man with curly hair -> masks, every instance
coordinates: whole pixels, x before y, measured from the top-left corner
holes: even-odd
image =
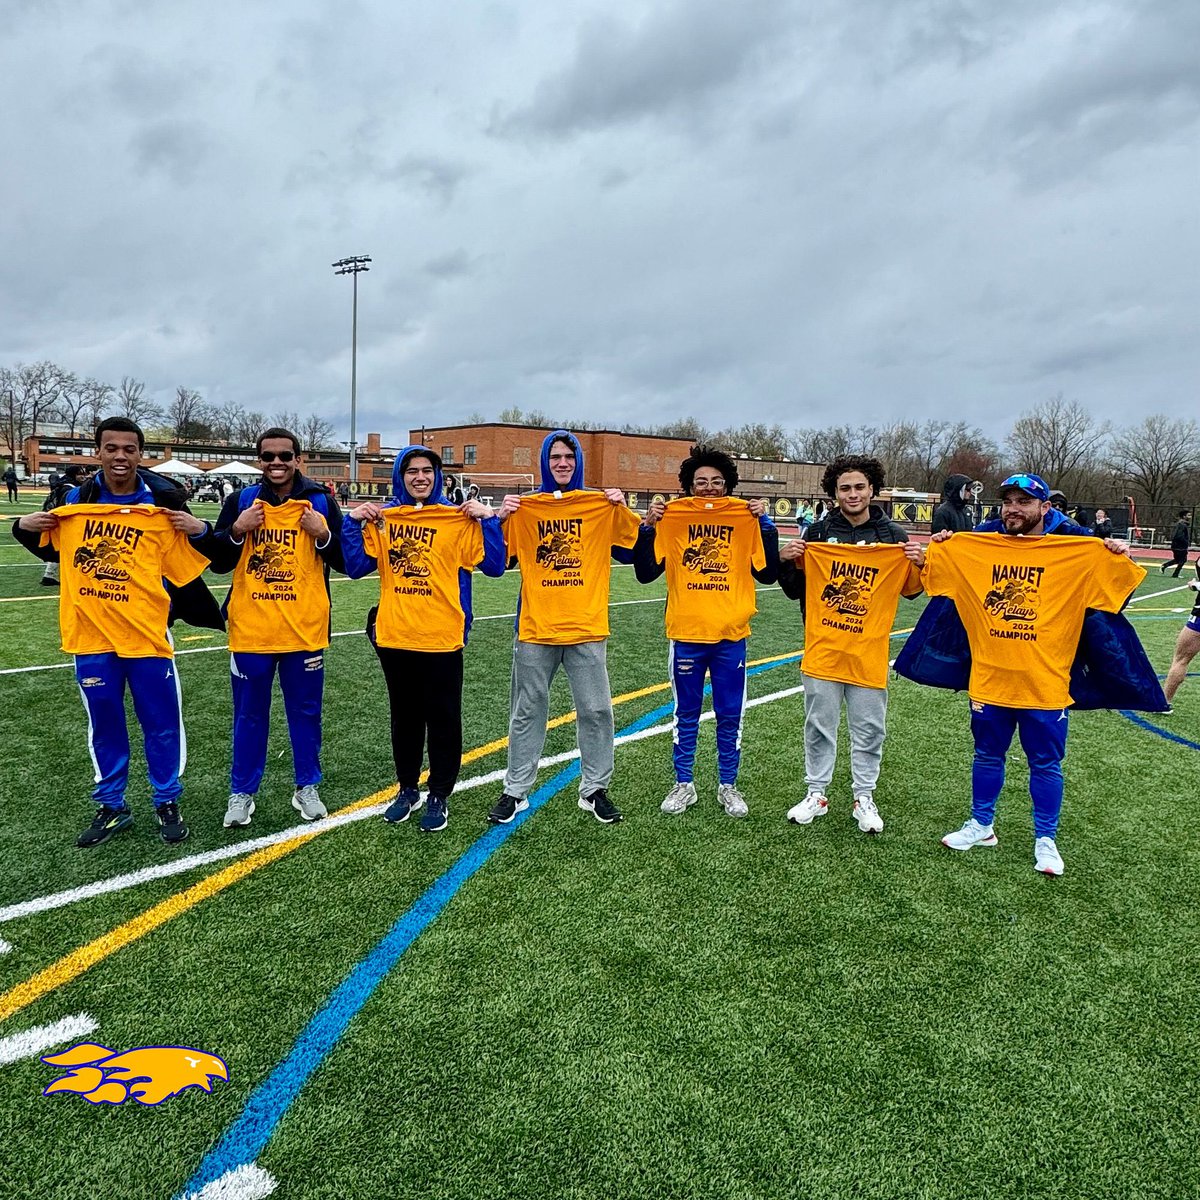
[[[863,833],[881,833],[884,823],[873,798],[879,776],[886,725],[889,638],[900,596],[913,597],[921,592],[916,545],[909,545],[907,533],[872,502],[884,486],[884,466],[874,457],[851,455],[837,458],[826,468],[821,485],[834,504],[825,516],[780,551],[780,585],[789,597],[800,601],[805,617],[805,640],[802,667],[805,692],[805,760],[807,795],[786,814],[790,822],[806,826],[828,811],[827,792],[834,774],[841,709],[845,705],[851,746],[852,816]]]
[[[675,703],[673,730],[675,783],[660,806],[663,813],[682,814],[698,800],[693,771],[706,676],[710,679],[718,755],[718,801],[729,817],[747,816],[748,806],[737,787],[746,692],[746,652],[751,618],[756,611],[755,582],[774,583],[778,566],[778,533],[761,499],[746,501],[734,496],[740,477],[729,454],[700,444],[680,466],[679,479],[684,496],[668,504],[659,499],[651,503],[634,548],[635,576],[646,584],[667,572],[666,627],[669,640],[669,669]]]

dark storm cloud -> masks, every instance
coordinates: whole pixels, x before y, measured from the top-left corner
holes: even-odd
[[[190,186],[204,169],[213,146],[213,138],[210,132],[197,122],[175,119],[167,119],[147,124],[133,134],[129,142],[135,171],[139,174],[163,173],[177,186]]]
[[[492,127],[500,134],[532,133],[560,137],[695,104],[739,78],[785,32],[790,4],[782,0],[765,0],[753,5],[733,5],[715,0],[680,0],[651,12],[639,23],[608,15],[593,18],[581,28],[571,63],[545,77],[536,87],[531,103],[508,114],[499,113]]]

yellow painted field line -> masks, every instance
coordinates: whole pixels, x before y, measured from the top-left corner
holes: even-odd
[[[0,996],[0,1021],[8,1018],[50,992],[68,983],[115,952],[250,874],[262,866],[279,859],[318,835],[314,834],[263,849],[168,898],[88,944],[77,949]]]
[[[276,861],[318,836],[318,830],[309,835],[263,849],[151,907],[143,913],[88,944],[73,951],[0,996],[0,1021],[7,1019],[50,992],[69,983],[112,954],[266,865]],[[473,762],[506,747],[509,739],[505,736],[463,754],[463,764]],[[613,699],[614,706],[667,690],[672,686],[666,682],[625,693]],[[388,798],[393,789],[389,786],[338,811],[350,812],[377,804]],[[747,666],[765,665],[792,657],[797,651],[788,652],[752,661]],[[577,713],[571,712],[551,720],[547,727],[560,727],[573,721]],[[422,783],[429,773],[422,772]]]

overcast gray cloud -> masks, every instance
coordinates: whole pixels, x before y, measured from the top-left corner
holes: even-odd
[[[328,265],[345,254],[372,254],[372,272],[360,277],[359,426],[401,443],[410,427],[516,406],[621,422],[695,416],[715,426],[752,419],[793,425],[950,414],[1001,432],[1020,411],[1059,391],[1120,422],[1154,410],[1192,416],[1197,382],[1197,135],[1200,125],[1200,10],[1186,0],[1029,2],[770,0],[739,6],[707,0],[535,0],[448,5],[300,0],[277,10],[217,0],[200,10],[149,0],[83,0],[69,5],[6,4],[0,19],[0,141],[7,203],[0,207],[0,363],[46,359],[113,381],[132,374],[165,397],[180,383],[251,408],[320,410],[348,429],[350,283]]]

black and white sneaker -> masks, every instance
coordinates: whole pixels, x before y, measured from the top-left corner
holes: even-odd
[[[606,789],[598,789],[585,797],[581,796],[578,802],[580,808],[591,813],[599,821],[606,824],[618,823],[622,818],[622,814],[609,798]]]
[[[82,848],[90,848],[103,844],[118,833],[132,826],[134,817],[128,808],[105,805],[99,807],[92,822],[76,839],[76,846]]]
[[[157,807],[156,814],[160,827],[160,835],[164,843],[171,844],[179,844],[188,837],[190,830],[182,818],[177,803],[171,802]]]
[[[527,799],[515,797],[504,792],[487,816],[488,822],[495,825],[510,823],[518,813],[525,810],[529,807]]]

